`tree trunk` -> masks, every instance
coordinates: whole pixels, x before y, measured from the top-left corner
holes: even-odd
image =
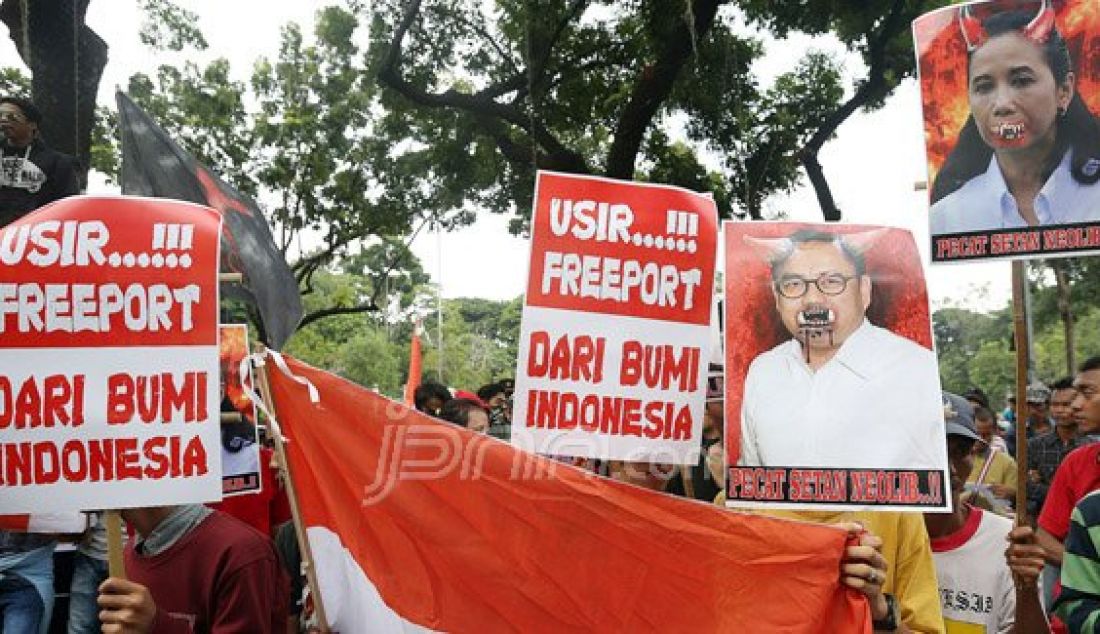
[[[1057,261],[1053,264],[1056,284],[1057,307],[1063,324],[1066,352],[1066,358],[1067,376],[1073,376],[1076,369],[1074,331],[1074,320],[1070,298],[1070,286],[1065,262]]]
[[[10,36],[24,62],[32,72],[32,99],[43,115],[40,131],[45,142],[56,150],[76,156],[80,160],[82,185],[86,183],[86,173],[90,160],[91,135],[94,121],[97,90],[107,59],[107,44],[84,23],[89,0],[3,0],[0,4],[0,20],[8,27]]]

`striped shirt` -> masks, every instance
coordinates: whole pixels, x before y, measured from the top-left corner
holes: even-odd
[[[1065,549],[1061,574],[1062,589],[1054,606],[1054,611],[1072,633],[1089,633],[1100,632],[1100,553],[1100,491],[1094,491],[1080,500],[1072,512],[1069,531],[1065,541]]]

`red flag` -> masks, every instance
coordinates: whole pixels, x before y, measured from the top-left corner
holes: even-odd
[[[16,532],[45,533],[82,533],[87,527],[87,517],[82,512],[72,512],[70,513],[40,513],[32,514],[0,515],[0,530]]]
[[[337,377],[286,358],[292,377],[268,365],[277,415],[285,435],[291,472],[319,578],[320,592],[330,625],[345,634],[425,627],[445,631],[632,631],[871,632],[870,613],[863,596],[840,585],[838,572],[847,534],[835,528],[742,514],[616,482],[517,449],[501,441],[440,422]],[[320,402],[312,403],[302,378],[316,386]]]
[[[422,366],[421,343],[420,339],[422,327],[419,317],[415,323],[414,331],[412,336],[409,365],[408,376],[404,392],[404,403],[410,406],[414,404],[414,393],[421,383],[422,373]]]

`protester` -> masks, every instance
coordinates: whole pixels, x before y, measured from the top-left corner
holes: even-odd
[[[302,561],[296,533],[293,521],[288,520],[276,527],[273,539],[280,562],[289,578],[289,593],[287,634],[298,634],[301,628],[303,616],[305,611],[304,590],[306,583],[305,575],[302,568]]]
[[[33,210],[64,197],[80,193],[75,158],[50,149],[40,137],[41,113],[31,101],[13,96],[0,97],[0,226],[7,225]]]
[[[0,626],[0,631],[26,633],[45,632],[48,627],[54,599],[53,553],[56,542],[52,535],[21,533],[0,530]]]
[[[510,408],[509,398],[504,382],[497,382],[485,385],[478,389],[477,395],[480,400],[485,403],[489,411],[490,424],[489,435],[504,440],[510,440],[510,416],[508,412]]]
[[[1049,415],[1049,409],[1050,389],[1040,381],[1026,387],[1026,398],[1028,406],[1028,417],[1026,423],[1026,438],[1030,440],[1054,429],[1054,422]],[[1005,441],[1011,455],[1015,458],[1017,454],[1016,439],[1017,435],[1016,428],[1017,422],[1011,424],[1005,434]]]
[[[478,433],[487,434],[489,430],[489,412],[483,403],[472,393],[459,391],[454,398],[444,404],[439,414],[441,419],[466,428]]]
[[[73,563],[73,571],[70,589],[68,619],[68,634],[83,634],[100,631],[101,624],[98,617],[97,595],[99,586],[108,576],[108,551],[105,525],[102,512],[88,514],[90,525],[78,544]]]
[[[931,234],[938,234],[1094,221],[1100,218],[1100,190],[1096,165],[1100,152],[1100,125],[1075,87],[1075,78],[1069,46],[1055,26],[1054,10],[1049,2],[1043,2],[1038,15],[1032,10],[998,12],[980,21],[964,10],[959,22],[968,46],[967,85],[971,112],[952,150],[936,176],[932,189]]]
[[[1094,491],[1080,500],[1073,509],[1070,527],[1066,537],[1061,574],[1061,590],[1053,610],[1071,633],[1095,633],[1100,623],[1100,544],[1100,491]]]
[[[608,463],[608,474],[612,479],[655,491],[665,491],[676,469],[671,465],[641,461],[623,461],[615,460]]]
[[[1069,531],[1073,508],[1084,496],[1100,488],[1100,443],[1090,443],[1073,450],[1060,464],[1049,487],[1038,523],[1037,540],[1044,550],[1048,564],[1053,567],[1061,567],[1063,558],[1064,542]],[[1076,393],[1071,405],[1074,419],[1078,426],[1078,433],[1087,435],[1100,431],[1100,355],[1086,359],[1072,383]]]
[[[979,407],[990,408],[990,403],[988,397],[980,387],[972,386],[962,393],[962,397],[972,404],[975,410]]]
[[[414,405],[417,410],[437,417],[444,404],[452,398],[451,392],[444,386],[438,383],[430,382],[424,382],[419,385],[414,392]]]
[[[1028,475],[1027,492],[1029,517],[1038,517],[1057,468],[1068,454],[1079,446],[1085,444],[1089,441],[1079,434],[1071,405],[1076,394],[1072,379],[1067,377],[1054,384],[1050,399],[1050,408],[1051,418],[1054,422],[1054,429],[1028,441]]]
[[[100,587],[99,603],[105,631],[166,634],[201,632],[247,632],[259,634],[283,634],[286,630],[289,581],[281,567],[270,539],[232,517],[201,505],[124,509],[121,516],[137,532],[137,539],[126,545],[125,556],[127,579],[110,577]]]
[[[949,458],[952,511],[947,513],[924,513],[924,520],[930,539],[939,587],[945,628],[949,632],[972,628],[987,632],[1029,632],[1045,631],[1047,625],[1036,583],[1016,586],[1008,564],[995,565],[1005,548],[1005,541],[1012,528],[1012,521],[961,502],[964,484],[973,468],[973,445],[983,442],[975,430],[970,403],[956,395],[944,392],[946,432]],[[1017,609],[1017,589],[1021,600]]]
[[[271,536],[275,527],[288,520],[291,516],[289,502],[275,459],[275,452],[267,447],[260,447],[260,462],[263,472],[260,478],[260,487],[258,491],[225,497],[219,502],[207,504],[212,508],[223,512],[251,526],[263,534]]]
[[[973,488],[978,496],[987,491],[993,499],[989,509],[994,510],[999,506],[1006,510],[1013,505],[1018,484],[1017,465],[1004,449],[1003,440],[997,435],[995,417],[991,411],[983,407],[979,407],[974,410],[975,429],[982,442],[974,443],[974,465],[967,480],[968,490]],[[999,447],[997,441],[1002,441]]]
[[[756,357],[750,366],[745,382],[741,419],[741,454],[738,464],[746,466],[899,467],[930,468],[942,464],[942,439],[928,421],[940,418],[938,372],[934,353],[912,341],[870,323],[865,316],[872,299],[872,271],[866,270],[862,249],[855,247],[857,238],[819,231],[801,230],[757,249],[767,249],[776,309],[791,339]]]

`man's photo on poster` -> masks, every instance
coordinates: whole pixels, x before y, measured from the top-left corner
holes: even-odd
[[[845,479],[848,470],[918,471],[926,483],[929,472],[939,473],[941,486],[946,466],[943,412],[936,359],[932,350],[928,303],[918,251],[910,233],[899,229],[787,223],[730,223],[726,225],[726,286],[727,456],[732,472],[735,468],[834,469]],[[935,502],[931,497],[898,501],[914,508]],[[829,501],[862,504],[851,499]],[[784,472],[789,484],[794,473]]]
[[[1064,226],[1079,228],[1100,220],[1100,123],[1095,113],[1100,111],[1096,88],[1100,78],[1100,13],[1092,0],[995,0],[945,8],[925,15],[913,23],[918,55],[930,189],[930,227],[935,247],[937,237],[982,232],[1004,232]],[[990,256],[1097,249],[1099,245],[1076,238],[1068,242],[1039,235],[1037,245],[1001,251],[993,242],[977,246],[978,255]],[[949,259],[947,251],[933,249],[935,260]]]

